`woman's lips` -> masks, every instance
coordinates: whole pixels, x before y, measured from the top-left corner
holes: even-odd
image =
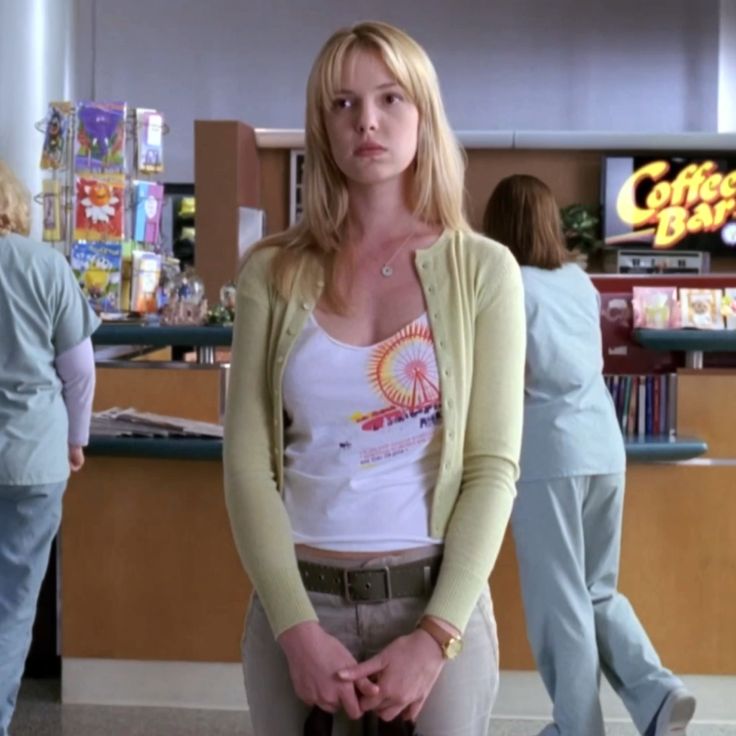
[[[355,155],[360,156],[374,156],[382,153],[386,151],[386,148],[378,144],[371,143],[369,144],[364,144],[355,149]]]

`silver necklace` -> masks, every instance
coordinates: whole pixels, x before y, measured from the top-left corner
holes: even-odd
[[[411,239],[415,233],[415,230],[412,230],[407,238],[401,243],[388,260],[384,262],[381,268],[381,275],[386,278],[390,278],[393,274],[394,270],[391,264],[398,254]]]

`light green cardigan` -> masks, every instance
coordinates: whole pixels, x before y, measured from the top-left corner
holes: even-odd
[[[521,440],[526,327],[521,272],[508,248],[474,233],[445,231],[433,245],[416,253],[415,258],[435,342],[442,397],[443,447],[431,511],[431,536],[444,539],[444,557],[437,583],[426,610],[463,630],[494,565],[509,518],[514,497]],[[289,352],[320,295],[282,300],[271,285],[270,265],[276,249],[256,250],[243,268],[239,280],[225,428],[224,461],[226,500],[235,541],[245,568],[265,608],[275,636],[299,622],[317,619],[299,575],[288,517],[280,495],[283,488],[283,431],[282,379]]]

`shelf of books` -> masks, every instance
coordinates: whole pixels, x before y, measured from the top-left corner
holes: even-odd
[[[690,400],[678,407],[678,399],[684,391],[690,398],[695,378],[686,369],[703,367],[703,352],[708,366],[724,371],[724,381],[730,373],[736,376],[736,332],[733,328],[735,274],[691,275],[673,274],[666,276],[595,275],[593,280],[601,296],[601,323],[606,381],[611,393],[630,459],[652,461],[663,460],[680,461],[712,453],[714,437],[700,421],[694,420]]]
[[[696,438],[677,436],[677,375],[673,373],[643,375],[625,374],[608,374],[604,378],[612,397],[623,436],[629,460],[640,462],[653,461],[678,461],[687,460],[705,454],[708,448],[705,442]]]
[[[651,436],[660,436],[671,438],[676,436],[676,388],[677,375],[672,373],[664,374],[634,375],[605,375],[605,381],[613,399],[624,438],[641,440]]]

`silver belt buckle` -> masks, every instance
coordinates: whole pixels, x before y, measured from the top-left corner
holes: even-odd
[[[344,597],[346,601],[350,603],[363,602],[369,602],[373,599],[353,595],[352,590],[353,586],[349,576],[371,575],[374,573],[383,573],[384,593],[383,601],[393,598],[390,569],[387,565],[379,568],[371,568],[363,570],[359,569],[343,569],[342,574],[343,579]]]

